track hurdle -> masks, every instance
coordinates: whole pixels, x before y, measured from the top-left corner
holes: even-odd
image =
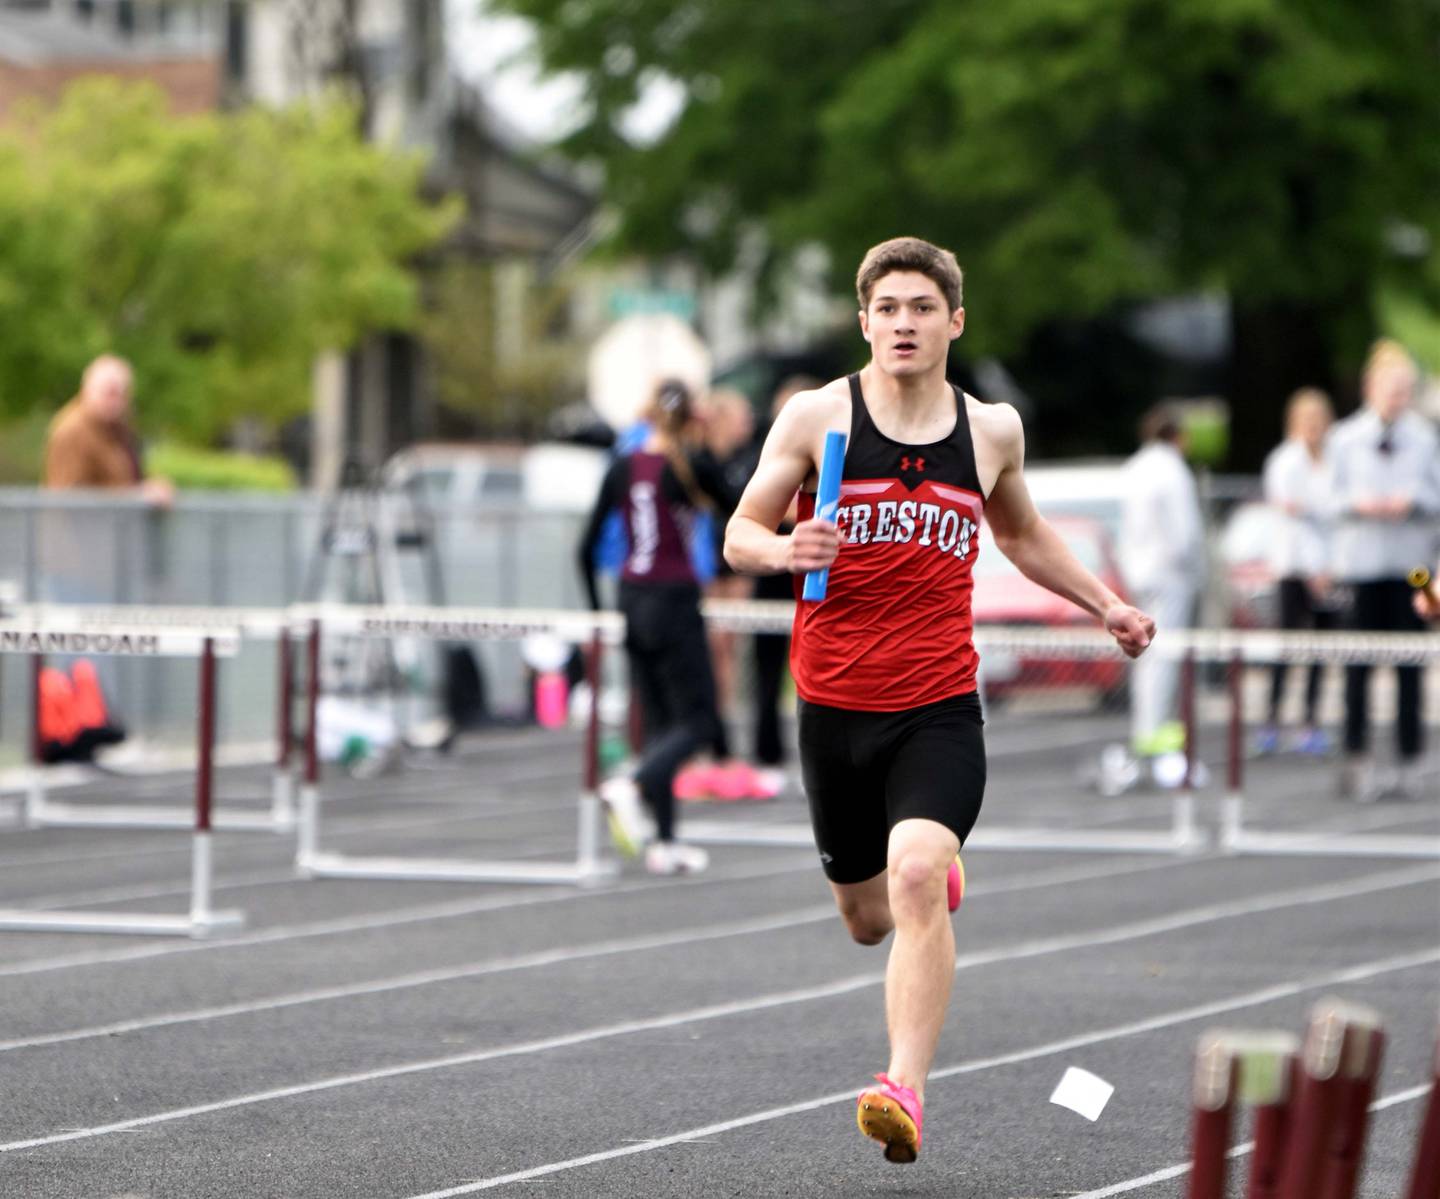
[[[1253,1107],[1255,1129],[1253,1154],[1244,1199],[1279,1199],[1283,1156],[1289,1138],[1290,1118],[1300,1046],[1299,1040],[1289,1033],[1215,1030],[1203,1034],[1197,1045],[1192,1093],[1192,1160],[1186,1199],[1223,1199],[1227,1192],[1229,1145],[1232,1128],[1242,1106]]]
[[[1431,1064],[1431,1085],[1420,1127],[1416,1156],[1406,1193],[1406,1199],[1431,1199],[1440,1194],[1440,1032],[1437,1032],[1437,1041]]]
[[[593,615],[575,611],[529,611],[422,607],[418,608],[310,607],[297,612],[308,621],[306,706],[305,773],[300,795],[297,871],[304,877],[420,881],[485,882],[594,886],[617,875],[617,863],[600,857],[601,823],[598,753],[600,686],[604,641],[618,638],[619,623],[615,613]],[[324,632],[366,637],[412,636],[442,640],[511,640],[538,634],[551,634],[589,646],[587,672],[591,693],[578,812],[576,855],[573,860],[540,862],[340,854],[321,849],[321,805],[317,723],[320,649]]]
[[[1192,1096],[1192,1159],[1186,1199],[1225,1199],[1232,1121],[1241,1102],[1254,1107],[1254,1134],[1245,1199],[1353,1199],[1358,1185],[1367,1136],[1370,1110],[1381,1069],[1385,1039],[1380,1017],[1373,1009],[1331,998],[1319,1001],[1312,1010],[1303,1042],[1288,1034],[1215,1031],[1203,1035],[1197,1048]]]
[[[0,620],[0,652],[29,654],[37,661],[46,653],[83,654],[115,656],[178,656],[199,658],[197,741],[198,754],[192,834],[191,902],[186,916],[106,911],[0,909],[0,930],[190,936],[201,937],[243,925],[243,913],[235,910],[216,911],[213,907],[212,795],[216,662],[219,657],[232,657],[238,650],[238,636],[229,630],[158,630],[151,628],[117,626],[102,632],[67,623],[63,609],[51,608],[43,620]]]
[[[1218,632],[1189,634],[1214,659],[1228,661],[1229,721],[1227,786],[1221,809],[1218,849],[1233,854],[1374,856],[1413,859],[1440,859],[1440,837],[1411,834],[1316,834],[1264,831],[1245,827],[1242,670],[1245,665],[1266,664],[1277,661],[1424,665],[1440,660],[1440,639],[1431,634],[1393,633],[1353,634],[1346,633]]]
[[[1293,1126],[1284,1155],[1280,1199],[1352,1199],[1359,1172],[1368,1125],[1369,1105],[1378,1077],[1385,1039],[1378,1013],[1366,1007],[1329,999],[1320,1001],[1313,1009],[1302,1052],[1299,1084],[1294,1101]]]
[[[1183,854],[1204,853],[1212,840],[1197,821],[1194,798],[1188,785],[1169,797],[1169,827],[1161,829],[1099,830],[991,826],[982,821],[966,842],[967,849],[1079,852]],[[1099,630],[980,626],[975,631],[976,646],[982,655],[989,652],[1092,659],[1122,656],[1110,637]],[[813,835],[808,823],[745,822],[688,818],[684,824],[684,838],[697,844],[813,848]],[[730,601],[707,601],[703,609],[707,621],[734,632],[789,632],[795,605],[782,601]],[[1159,651],[1184,655],[1189,645],[1180,634],[1155,639]]]
[[[116,627],[156,630],[224,630],[245,640],[274,639],[277,647],[276,688],[277,749],[272,771],[269,812],[222,810],[214,814],[214,827],[224,831],[289,833],[295,829],[294,748],[290,707],[293,688],[293,674],[290,617],[285,609],[116,606],[63,606],[34,605],[21,610],[26,618],[43,622],[52,609],[77,631],[97,634]],[[39,675],[44,659],[35,657],[32,681],[32,771],[20,817],[28,827],[67,827],[137,829],[186,829],[192,819],[186,809],[172,805],[66,803],[49,799],[46,786],[46,768],[41,761],[38,731]]]

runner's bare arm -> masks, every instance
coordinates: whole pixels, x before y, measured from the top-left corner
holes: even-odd
[[[985,516],[996,545],[1026,577],[1068,600],[1099,619],[1128,656],[1137,657],[1149,644],[1155,629],[1153,620],[1118,597],[1100,579],[1082,565],[1055,530],[1036,509],[1023,479],[1024,435],[1019,415],[1007,405],[994,406],[989,430],[1004,463],[986,504]]]
[[[834,523],[817,520],[801,521],[790,535],[776,533],[796,493],[817,470],[816,448],[833,419],[834,401],[823,391],[797,394],[783,407],[766,439],[758,465],[727,526],[724,552],[727,563],[738,572],[752,574],[800,573],[829,566],[838,552],[839,542]]]

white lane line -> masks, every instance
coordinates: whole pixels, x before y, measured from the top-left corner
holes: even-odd
[[[1428,954],[1386,959],[1327,976],[1314,976],[1223,1000],[1016,1051],[1011,1053],[952,1066],[932,1073],[929,1081],[1021,1063],[1065,1052],[1258,1005],[1341,982],[1358,981],[1385,973],[1440,961],[1440,950]],[[846,1090],[641,1142],[472,1182],[407,1198],[412,1199],[448,1199],[655,1150],[695,1139],[714,1136],[843,1102],[854,1103],[854,1087]],[[1094,1192],[1095,1197],[1115,1192]]]
[[[289,925],[219,939],[73,954],[0,966],[0,977],[24,976],[54,971],[248,947],[318,937],[368,931],[430,921],[464,917],[486,912],[580,901],[590,902],[611,897],[657,890],[654,880],[638,880],[602,889],[568,891],[507,893],[391,910],[383,913]],[[811,855],[806,852],[803,863],[791,857],[785,862],[723,872],[717,871],[666,883],[671,888],[697,889],[815,870]]]
[[[783,915],[694,927],[673,932],[586,943],[453,967],[422,971],[361,983],[314,989],[271,998],[115,1022],[103,1025],[0,1041],[0,1052],[50,1045],[273,1010],[315,1002],[342,999],[581,960],[734,936],[775,931],[836,919],[833,903],[827,902]],[[1114,877],[1158,868],[1153,862],[1120,870],[1094,866],[1043,871],[990,884],[974,884],[970,896],[981,897]]]
[[[457,801],[438,814],[419,819],[413,816],[365,816],[344,812],[325,817],[327,836],[337,839],[377,832],[419,829],[464,821],[487,820],[499,816],[520,816],[574,810],[574,799],[568,799],[546,804],[527,800],[491,801],[471,815],[457,816],[455,807],[475,807],[475,801]],[[14,868],[77,864],[95,861],[114,861],[118,854],[112,849],[45,854],[33,852],[0,858],[0,868]],[[171,844],[158,848],[128,848],[123,856],[128,861],[143,858],[190,856],[190,845],[176,845],[175,833],[161,834]],[[228,853],[273,849],[279,843],[254,839],[254,834],[240,834],[232,839]],[[438,806],[434,799],[419,798],[429,809]],[[51,832],[52,828],[21,831],[28,834]],[[417,798],[407,793],[406,803]]]
[[[0,967],[0,977],[24,976],[58,970],[155,959],[174,955],[207,952],[321,936],[346,934],[427,921],[462,917],[490,911],[582,901],[653,891],[659,885],[690,890],[737,882],[747,882],[816,870],[811,851],[799,851],[800,857],[787,854],[782,862],[708,872],[702,875],[656,884],[653,880],[622,883],[602,889],[496,895],[399,909],[380,914],[286,926],[212,940],[138,946],[123,949],[94,951],[40,959]],[[1149,861],[1136,866],[1105,866],[1103,860],[1097,869],[1118,874],[1170,868],[1217,859],[1205,855],[1178,861]],[[1125,862],[1124,854],[1106,861]]]
[[[159,884],[151,882],[115,886],[87,891],[23,897],[12,906],[22,909],[87,906],[103,903],[168,898],[191,895],[191,885]],[[304,885],[307,881],[300,876],[292,864],[288,869],[217,875],[213,885],[214,893],[275,885]],[[505,856],[516,860],[564,852],[574,843],[574,832],[552,833],[544,838],[537,837],[520,843],[506,841]],[[488,838],[465,839],[464,845],[478,853],[494,842]],[[438,820],[432,823],[452,826],[460,821]],[[451,853],[458,843],[453,837],[446,842]],[[485,817],[465,817],[464,821],[479,820]]]
[[[1102,1188],[1075,1194],[1070,1199],[1102,1199],[1143,1189],[1158,1183],[1188,1174],[1193,1166],[1187,1162],[1158,1170],[1146,1175],[1110,1185]],[[1371,1103],[1368,1111],[1375,1113],[1416,1099],[1429,1094],[1434,1084],[1426,1083],[1381,1098]],[[1227,1159],[1235,1160],[1248,1155],[1254,1150],[1255,1142],[1251,1140],[1234,1146],[1227,1151]]]
[[[541,1040],[408,1063],[181,1108],[95,1127],[0,1144],[0,1153],[95,1137],[260,1103],[505,1057],[522,1056],[631,1033],[660,1029],[834,997],[884,983],[883,970],[815,986],[650,1018],[563,1034]],[[1224,905],[1223,916],[1216,907],[1198,910],[1212,914],[1201,920],[1196,912],[1185,914],[1189,919],[1144,922],[1095,934],[1036,940],[1011,949],[970,954],[956,960],[956,971],[1140,938],[1178,927],[1288,906],[1271,902],[1233,912],[1238,905]],[[1102,1032],[1073,1037],[1041,1047],[933,1072],[932,1080],[1091,1045],[1110,1038],[1168,1026],[1176,1021],[1173,1013]],[[1351,968],[1316,980],[1269,987],[1245,997],[1248,1004],[1284,997],[1315,986],[1370,977],[1374,973],[1440,961],[1440,949]],[[1186,1020],[1233,1009],[1234,1000],[1184,1009]],[[1297,903],[1320,902],[1309,888]],[[709,1130],[690,1130],[684,1137],[712,1135]],[[832,1096],[794,1110],[835,1101]],[[1348,898],[1362,892],[1351,891],[1330,898]],[[1371,889],[1390,890],[1398,884],[1386,884]],[[750,1116],[740,1122],[759,1122]]]

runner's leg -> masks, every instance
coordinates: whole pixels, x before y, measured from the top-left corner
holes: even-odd
[[[953,931],[946,902],[946,874],[961,844],[955,833],[940,823],[923,819],[905,819],[896,824],[890,835],[887,875],[889,906],[896,929],[886,973],[886,1009],[891,1048],[888,1078],[911,1088],[923,1102],[925,1084],[944,1022],[954,975],[955,948]]]
[[[895,926],[890,909],[887,872],[882,873],[860,883],[846,884],[830,883],[841,918],[853,939],[863,945],[879,945]]]

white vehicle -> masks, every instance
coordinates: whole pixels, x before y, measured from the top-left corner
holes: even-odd
[[[1103,524],[1112,541],[1119,537],[1124,494],[1123,471],[1124,459],[1096,459],[1049,463],[1043,462],[1026,463],[1024,477],[1028,490],[1037,507],[1044,515],[1089,517]]]
[[[419,443],[395,454],[384,466],[383,481],[386,491],[418,487],[420,497],[432,508],[468,508],[492,506],[522,506],[531,511],[551,513],[588,511],[598,491],[609,457],[601,448],[560,443],[541,443],[533,446],[469,443]]]

